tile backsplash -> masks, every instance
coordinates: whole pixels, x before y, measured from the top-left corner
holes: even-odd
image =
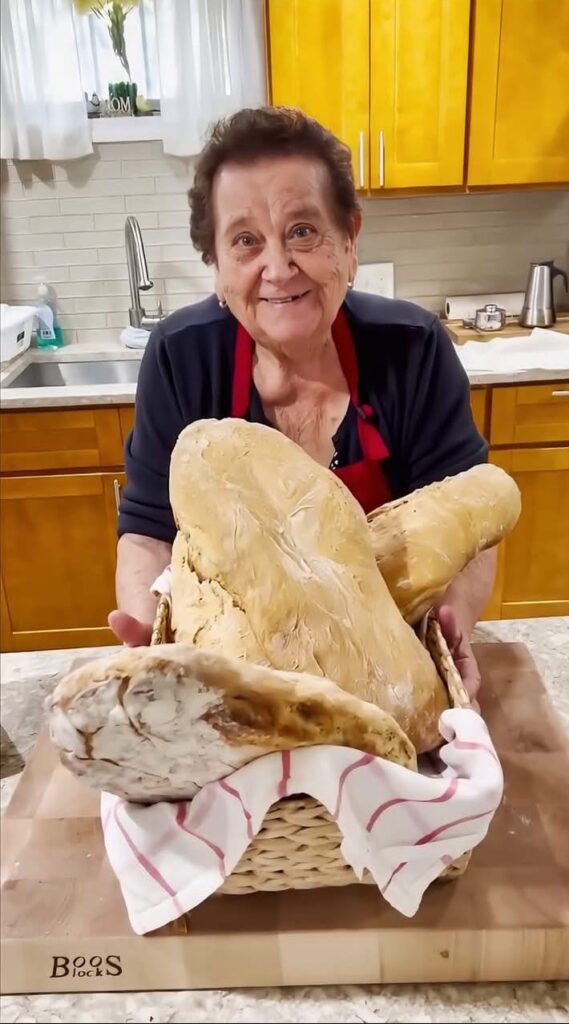
[[[116,338],[128,322],[129,290],[124,241],[124,221],[129,212],[139,218],[153,290],[142,294],[142,302],[151,311],[160,299],[167,313],[210,293],[213,272],[203,264],[189,241],[187,193],[192,174],[192,163],[163,155],[161,142],[100,144],[91,157],[65,164],[2,162],[1,207],[2,222],[0,291],[3,302],[34,302],[38,283],[45,281],[56,291],[67,341],[94,342]],[[443,195],[408,198],[365,200],[360,262],[392,261],[395,266],[395,293],[440,313],[446,295],[524,290],[530,260],[553,259],[566,269],[569,257],[569,190],[539,190],[469,195]],[[556,299],[559,309],[569,309],[569,298],[557,281]]]

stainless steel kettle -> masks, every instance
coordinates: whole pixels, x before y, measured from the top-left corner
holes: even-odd
[[[521,325],[529,327],[547,327],[556,322],[556,317],[553,290],[553,282],[555,277],[560,275],[564,278],[566,291],[568,288],[568,280],[567,273],[555,265],[552,260],[541,262],[531,262],[524,301],[519,320]]]

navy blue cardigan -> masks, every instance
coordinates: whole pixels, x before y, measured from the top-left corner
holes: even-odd
[[[359,368],[360,400],[373,406],[379,428],[392,456],[383,465],[395,498],[422,486],[487,461],[488,447],[473,423],[469,395],[469,382],[446,331],[436,316],[410,303],[351,291],[343,304],[351,326]],[[182,428],[198,418],[222,418],[231,415],[231,393],[237,320],[212,297],[179,310],[160,323],[151,336],[142,359],[136,396],[135,425],[125,444],[127,482],[121,503],[118,532],[144,535],[171,542],[176,534],[168,493],[170,454]],[[351,406],[334,439],[339,465],[347,465],[361,457],[354,410]],[[253,386],[249,420],[267,424],[258,394]]]

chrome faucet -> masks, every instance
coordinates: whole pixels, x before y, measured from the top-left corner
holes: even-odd
[[[129,310],[129,318],[131,326],[150,330],[165,317],[160,300],[157,312],[147,314],[140,300],[140,290],[147,291],[153,287],[153,282],[149,277],[145,251],[138,221],[134,216],[127,216],[125,223],[125,242],[131,301],[131,306]]]

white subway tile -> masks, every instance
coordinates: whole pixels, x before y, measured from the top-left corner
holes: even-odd
[[[189,230],[190,216],[190,211],[186,208],[182,211],[175,211],[158,212],[158,226],[160,227],[169,228],[183,226],[187,227]]]
[[[119,160],[134,160],[147,162],[152,159],[159,159],[163,153],[162,144],[158,141],[149,141],[145,142],[140,142],[108,143],[100,144],[95,148],[102,161]]]
[[[63,247],[63,237],[61,234],[45,235],[40,235],[36,234],[30,235],[15,236],[11,241],[10,246],[12,251],[29,251],[36,252],[39,250],[45,250]]]
[[[48,183],[44,182],[35,182],[33,188],[25,192],[25,197],[41,198],[42,196],[64,198],[77,198],[93,196],[119,196],[151,193],[155,191],[154,178],[141,178],[129,180],[122,178],[116,179],[90,179],[82,187],[61,181]]]
[[[187,195],[188,190],[190,189],[193,182],[193,174],[184,179],[177,177],[157,177],[155,184],[156,193],[163,194],[178,193],[182,191]]]
[[[105,344],[110,341],[119,341],[120,332],[113,330],[109,330],[106,326],[102,328],[92,329],[82,326],[75,332],[77,344],[82,344],[94,346],[96,345]]]
[[[129,314],[128,316],[129,303],[127,302],[125,306],[124,312],[110,312],[106,314],[107,327],[123,329],[129,326]]]
[[[1,218],[6,220],[13,219],[28,218],[36,216],[41,216],[58,215],[60,212],[58,199],[33,200],[29,199],[25,200],[21,199],[12,200],[2,200],[1,207]]]
[[[213,277],[212,275],[211,287],[208,287],[209,282],[203,278],[174,278],[165,280],[165,286],[166,294],[191,294],[195,292],[208,293],[212,290],[213,284]]]
[[[120,177],[121,171],[121,161],[107,161],[100,159],[95,155],[68,163],[54,165],[54,175],[56,180],[67,181],[71,183],[80,185],[89,180]]]
[[[31,303],[35,296],[37,289],[37,285],[32,282],[25,284],[17,284],[13,282],[3,283],[2,294],[2,301],[10,303]]]
[[[38,266],[57,266],[66,263],[72,266],[77,266],[83,264],[90,264],[97,260],[97,249],[78,249],[72,250],[66,247],[65,249],[62,244],[61,248],[36,254],[35,261]]]
[[[195,260],[160,261],[153,264],[152,271],[152,276],[158,279],[170,280],[176,278],[182,280],[199,279],[204,283],[213,280],[213,270],[201,262]]]
[[[97,264],[82,266],[71,266],[69,270],[70,281],[85,282],[85,283],[97,281],[105,282],[105,290],[108,288],[111,281],[117,284],[128,279],[128,272],[125,260],[124,266],[116,265],[110,271],[108,265]],[[111,252],[114,250],[109,249],[102,252]]]
[[[126,219],[126,214],[121,218],[114,214],[95,214],[94,220],[95,224],[95,230],[109,230],[116,229],[118,223],[123,223]],[[156,228],[158,224],[157,214],[152,212],[149,213],[143,212],[136,215],[140,228]]]
[[[145,233],[144,242],[150,244],[164,245],[171,244],[178,244],[183,243],[189,239],[189,227],[182,227],[171,229],[164,229],[160,228],[155,230],[150,229]]]
[[[40,217],[30,218],[30,225],[32,232],[39,234],[44,234],[56,231],[71,232],[88,232],[93,230],[93,220],[92,216],[60,216],[58,217]]]
[[[164,160],[125,160],[122,164],[122,176],[127,179],[143,177],[152,177],[171,176],[172,172]]]
[[[39,283],[47,279],[54,284],[69,281],[69,267],[65,266],[50,267],[49,272],[36,265],[25,268],[21,268],[11,267],[6,269],[5,280],[11,284],[16,284]]]
[[[3,252],[0,266],[1,272],[8,271],[12,268],[29,268],[34,267],[34,254],[29,252]]]
[[[60,313],[61,326],[65,329],[70,328],[75,329],[88,328],[100,328],[106,326],[106,317],[105,313],[77,313]]]
[[[124,243],[124,234],[121,238],[121,246],[111,246],[107,248],[101,248],[98,252],[98,261],[101,265],[105,266],[117,264],[123,264],[126,268],[126,255]],[[146,249],[147,259],[148,261],[148,252]]]
[[[59,203],[60,208],[59,212],[63,215],[74,214],[107,214],[124,212],[125,208],[125,202],[124,197],[119,195],[89,196],[86,195],[79,198],[62,198]]]
[[[83,233],[74,232],[63,236],[66,248],[84,248],[116,246],[123,244],[124,240],[124,231],[116,230],[118,231],[87,231]]]
[[[85,311],[104,311],[108,308],[116,308],[105,304],[111,301],[111,297],[129,296],[129,288],[128,281],[124,280],[119,281],[107,278],[96,283],[89,281],[68,280],[59,285],[57,291],[64,298],[83,300],[90,303],[85,307]],[[77,311],[83,311],[76,305]],[[90,305],[91,301],[97,305]]]
[[[21,235],[31,234],[30,218],[25,217],[8,219],[2,221],[2,237],[4,246],[8,251],[10,248],[10,238],[14,236]]]
[[[178,193],[170,194],[160,194],[150,195],[141,200],[136,197],[126,197],[126,209],[129,211],[134,211],[142,207],[144,210],[161,211],[177,211],[189,216],[189,209],[186,195],[181,189]]]
[[[96,315],[110,311],[119,311],[128,310],[129,306],[128,288],[124,295],[98,294],[99,295],[87,294],[69,296],[60,291],[62,308],[65,313],[81,315],[91,314]]]
[[[194,261],[201,260],[201,257],[194,248],[189,238],[185,244],[163,244],[161,247],[161,257],[163,261],[186,261],[190,260]]]

